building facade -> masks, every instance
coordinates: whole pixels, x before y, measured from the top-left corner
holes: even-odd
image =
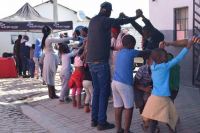
[[[167,41],[178,40],[187,38],[191,38],[195,34],[199,35],[200,23],[200,0],[149,0],[149,15],[150,19],[154,26],[160,30],[165,36],[165,40]],[[197,79],[198,71],[198,63],[199,65],[198,56],[199,51],[196,44],[190,51],[189,53],[180,64],[181,66],[181,83],[185,85],[197,85],[200,83]],[[175,55],[176,55],[180,52],[181,48],[168,47],[170,48],[166,49]],[[197,50],[197,53],[193,52]]]
[[[1,39],[0,42],[0,55],[1,57],[3,53],[6,52],[12,53],[14,44],[13,43],[17,38],[17,37],[20,33],[21,35],[25,35],[25,34],[29,36],[30,40],[31,43],[35,43],[36,38],[42,38],[43,35],[40,33],[22,32],[0,32]],[[84,20],[80,21],[78,18],[77,14],[78,12],[64,6],[60,4],[59,3],[57,7],[58,11],[58,21],[72,21],[73,23],[73,28],[75,28],[80,25],[87,26],[89,25],[89,22],[90,18],[86,16]],[[34,8],[41,16],[49,19],[53,21],[53,4],[51,1],[47,1],[36,6]],[[73,31],[71,30],[68,31],[69,36],[71,36]]]

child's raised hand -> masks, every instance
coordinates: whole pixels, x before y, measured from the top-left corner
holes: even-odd
[[[196,37],[194,35],[192,39],[193,43],[200,43],[200,37]]]
[[[161,41],[159,44],[159,48],[160,48],[164,49],[166,44],[166,42],[165,41]]]
[[[192,37],[192,40],[188,40],[188,43],[186,47],[189,49],[190,49],[193,44],[194,44],[193,39]]]

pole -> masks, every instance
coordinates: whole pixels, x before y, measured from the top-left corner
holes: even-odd
[[[57,4],[57,0],[53,0],[53,16],[54,22],[57,22],[58,20],[58,13]]]

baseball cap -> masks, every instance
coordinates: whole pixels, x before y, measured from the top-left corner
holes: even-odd
[[[102,10],[102,8],[108,10],[112,10],[112,4],[108,2],[103,2],[100,7],[101,7]]]

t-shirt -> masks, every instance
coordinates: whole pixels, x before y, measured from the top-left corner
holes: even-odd
[[[100,14],[97,15],[90,20],[88,31],[88,37],[87,54],[86,61],[91,63],[92,62],[108,62],[109,60],[110,51],[111,41],[111,27],[113,26],[127,24],[136,19],[133,17],[128,18],[124,19],[119,18],[115,19],[113,18],[109,18],[100,13]]]
[[[190,50],[187,48],[183,48],[181,52],[174,58],[170,61],[169,61],[166,63],[157,64],[154,62],[151,66],[152,77],[153,83],[153,88],[152,95],[159,96],[170,96],[171,94],[170,95],[169,83],[170,69],[182,60],[188,52]]]
[[[137,78],[138,79],[140,84],[144,86],[147,86],[152,85],[152,81],[151,77],[150,66],[146,64],[146,65],[141,66],[137,72],[135,76],[135,78]]]
[[[122,83],[133,86],[133,69],[134,57],[137,57],[139,53],[140,52],[134,49],[128,49],[124,48],[122,49],[118,52],[116,56],[115,67],[113,78],[113,80],[115,80]]]
[[[41,42],[41,40],[40,39],[36,39],[35,47],[34,56],[34,57],[39,58],[42,56]]]
[[[77,54],[77,51],[72,51],[71,53],[63,54],[61,55],[62,65],[60,75],[64,75],[67,76],[71,74],[71,59],[69,59]]]
[[[76,56],[74,59],[74,65],[75,67],[79,67],[83,66],[83,62],[80,57],[81,56]]]

